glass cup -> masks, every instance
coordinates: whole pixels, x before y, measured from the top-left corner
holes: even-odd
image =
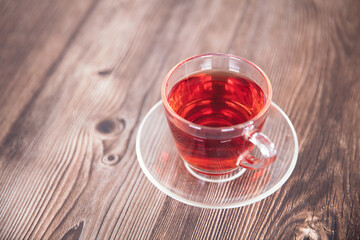
[[[166,118],[178,151],[190,173],[203,180],[214,181],[226,181],[241,175],[245,169],[264,169],[276,159],[276,151],[274,143],[260,131],[266,119],[268,110],[271,103],[272,89],[269,79],[259,67],[247,60],[239,57],[227,54],[215,54],[211,53],[191,57],[179,63],[166,75],[162,87],[161,92]],[[246,107],[238,112],[226,109],[221,109],[229,106]],[[240,119],[246,113],[245,120],[231,124],[232,119]],[[191,113],[197,118],[192,119]]]

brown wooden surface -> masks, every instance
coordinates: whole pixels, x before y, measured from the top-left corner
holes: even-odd
[[[181,239],[360,239],[360,233],[360,140],[360,0],[333,1],[306,0],[302,1],[245,1],[225,0],[171,1],[87,0],[69,1],[20,0],[0,2],[0,239]],[[274,100],[289,116],[297,130],[300,148],[298,162],[290,179],[279,191],[264,200],[246,207],[226,210],[211,210],[187,206],[168,197],[155,188],[142,172],[137,162],[135,151],[136,133],[140,122],[150,107],[160,99],[160,85],[167,71],[179,61],[193,55],[207,52],[227,52],[244,57],[258,64],[270,76],[274,91]]]

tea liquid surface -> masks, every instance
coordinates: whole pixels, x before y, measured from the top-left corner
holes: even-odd
[[[243,123],[251,119],[263,109],[266,101],[263,91],[255,82],[233,72],[204,71],[189,76],[178,82],[171,90],[168,96],[168,101],[172,109],[183,118],[191,122],[202,126],[215,127],[227,127]],[[169,121],[169,125],[174,137],[177,147],[182,158],[194,168],[202,172],[217,172],[220,174],[238,167],[238,157],[246,151],[252,152],[253,145],[244,139],[244,135],[230,138],[209,139],[204,136],[212,135],[203,130],[204,138],[196,137],[189,134],[184,130]],[[261,129],[263,122],[259,122],[256,128]]]

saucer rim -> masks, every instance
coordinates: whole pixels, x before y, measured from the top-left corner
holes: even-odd
[[[184,198],[172,192],[155,179],[147,168],[145,164],[141,153],[140,144],[140,136],[142,132],[144,124],[151,114],[162,104],[162,99],[155,104],[151,108],[147,113],[144,118],[141,122],[137,133],[136,140],[136,151],[137,159],[142,170],[151,183],[162,192],[168,196],[176,200],[189,205],[196,207],[212,209],[227,209],[241,207],[249,205],[257,202],[262,200],[271,195],[279,189],[288,180],[296,166],[298,155],[298,150],[299,148],[297,135],[294,127],[288,116],[284,112],[280,107],[273,102],[271,102],[270,107],[274,107],[283,116],[290,127],[294,140],[294,152],[291,163],[287,171],[277,184],[276,184],[271,188],[263,193],[251,199],[243,201],[237,203],[215,204],[204,204]],[[214,184],[222,184],[220,183],[211,183]]]

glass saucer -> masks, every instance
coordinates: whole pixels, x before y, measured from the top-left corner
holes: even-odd
[[[278,153],[277,158],[267,169],[255,171],[251,170],[242,171],[235,179],[225,182],[208,182],[195,177],[192,173],[188,171],[182,159],[178,153],[165,117],[163,106],[161,100],[151,108],[140,125],[136,141],[136,151],[138,160],[141,168],[150,181],[161,191],[171,197],[186,204],[199,207],[218,209],[239,207],[251,204],[266,198],[277,190],[287,181],[294,169],[296,164],[298,153],[298,142],[295,130],[291,122],[287,116],[276,104],[272,103],[269,109],[268,116],[262,130],[262,132],[271,138],[275,145]]]

